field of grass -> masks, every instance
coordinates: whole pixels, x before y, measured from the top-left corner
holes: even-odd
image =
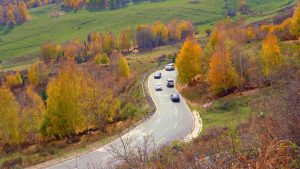
[[[199,112],[203,122],[203,133],[205,133],[206,129],[213,127],[234,127],[242,122],[244,122],[249,118],[251,113],[249,102],[259,96],[255,93],[254,95],[229,98],[223,98],[219,99],[213,103],[210,107],[206,108],[202,108],[198,109]]]
[[[128,27],[134,28],[138,24],[152,23],[158,20],[165,22],[174,18],[191,20],[202,36],[205,29],[214,25],[215,21],[223,18],[227,11],[224,0],[196,0],[192,1],[186,0],[165,0],[167,1],[154,3],[147,2],[135,5],[131,4],[126,8],[114,10],[97,11],[87,10],[83,9],[75,12],[68,12],[63,16],[51,18],[50,13],[56,10],[60,10],[59,6],[55,4],[38,8],[34,8],[30,10],[31,19],[23,24],[10,28],[6,26],[0,26],[0,61],[0,69],[10,69],[16,67],[22,68],[36,60],[39,55],[38,51],[42,43],[49,41],[61,43],[74,38],[85,39],[87,34],[94,31],[105,32],[110,31],[117,33],[121,30]],[[253,20],[263,17],[271,17],[280,9],[286,6],[289,2],[293,3],[297,0],[254,0],[249,2],[252,10],[258,10],[262,12],[261,16],[253,16],[246,19]],[[235,7],[236,2],[228,6]],[[268,8],[273,10],[265,10]],[[230,0],[229,2],[236,0]]]

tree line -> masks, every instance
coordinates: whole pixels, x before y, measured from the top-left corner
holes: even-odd
[[[57,0],[4,0],[0,2],[0,25],[7,25],[12,26],[18,24],[20,24],[28,20],[30,17],[28,9],[46,5],[58,2]]]
[[[58,62],[60,58],[72,58],[78,63],[86,62],[90,60],[94,59],[95,62],[100,62],[102,56],[107,60],[111,54],[115,51],[126,53],[126,52],[130,52],[136,48],[139,50],[145,50],[164,45],[169,44],[180,42],[188,36],[194,35],[194,29],[190,21],[183,20],[181,21],[175,19],[172,20],[166,25],[158,21],[151,25],[137,25],[135,31],[129,28],[127,28],[120,32],[119,36],[117,38],[112,32],[108,32],[104,34],[97,32],[93,32],[89,34],[86,39],[82,43],[78,38],[74,38],[74,39],[63,44],[57,44],[49,42],[42,45],[41,48],[41,57],[44,61],[53,63]]]
[[[263,25],[260,27],[245,26],[242,21],[238,21],[234,22],[229,19],[224,20],[217,23],[208,43],[204,49],[191,37],[185,41],[176,59],[176,66],[178,69],[178,77],[181,82],[189,84],[193,84],[199,81],[206,82],[211,86],[211,90],[218,94],[225,93],[235,88],[242,89],[247,86],[271,85],[278,74],[283,73],[282,70],[286,69],[286,66],[295,62],[281,53],[280,40],[278,37],[285,40],[289,38],[292,39],[298,39],[300,36],[300,2],[295,9],[294,15],[279,25]],[[256,51],[249,51],[245,50],[245,46],[251,42],[259,42],[262,40],[261,48]]]
[[[3,25],[8,25],[13,26],[13,25],[22,23],[29,19],[29,14],[26,3],[23,1],[19,1],[16,3],[5,3],[0,5],[0,24]]]
[[[30,17],[28,9],[51,4],[56,3],[63,3],[63,6],[70,9],[77,10],[81,9],[83,7],[89,8],[110,9],[110,10],[125,7],[132,1],[129,0],[4,0],[0,2],[0,25],[7,25],[12,26],[18,24],[20,24],[28,20]],[[135,3],[139,3],[143,1],[158,2],[154,0],[134,0],[131,2]]]

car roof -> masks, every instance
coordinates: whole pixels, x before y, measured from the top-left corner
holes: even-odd
[[[172,94],[172,97],[179,98],[179,95],[175,93],[176,94]]]

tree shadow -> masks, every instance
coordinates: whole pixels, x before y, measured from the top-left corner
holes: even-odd
[[[14,26],[12,25],[2,25],[4,26],[0,26],[0,30],[1,34],[0,32],[1,35],[5,35],[11,32],[14,28]]]

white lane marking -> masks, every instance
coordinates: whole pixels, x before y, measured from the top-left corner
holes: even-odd
[[[108,151],[104,148],[100,148],[96,150],[95,151],[104,153]]]
[[[151,135],[152,134],[154,130],[152,128],[148,133]]]
[[[109,155],[103,158],[104,159],[105,159],[109,158],[113,156],[112,154]]]
[[[178,117],[178,111],[175,107],[175,116]]]
[[[175,123],[174,127],[172,128],[175,129],[177,127],[178,123]]]
[[[162,138],[156,142],[159,144],[164,140],[165,140],[165,137]]]

